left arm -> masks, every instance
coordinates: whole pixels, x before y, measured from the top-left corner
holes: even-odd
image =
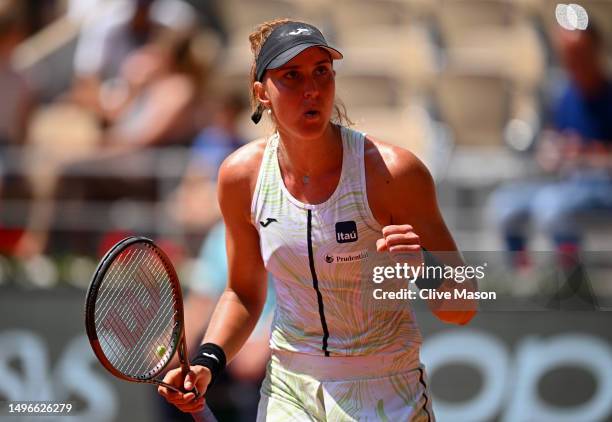
[[[377,242],[378,252],[387,251],[392,254],[416,254],[419,266],[423,261],[423,248],[437,257],[441,264],[454,267],[465,265],[454,241],[443,219],[438,206],[433,178],[423,163],[409,151],[370,140],[366,145],[366,169],[368,177],[368,196],[376,218],[384,226],[381,238]],[[429,299],[428,305],[434,314],[442,321],[462,325],[467,323],[476,315],[477,305],[476,300],[460,299]],[[472,279],[459,284],[450,279],[444,281],[437,290],[451,292],[455,289],[466,289],[474,291],[478,288]]]

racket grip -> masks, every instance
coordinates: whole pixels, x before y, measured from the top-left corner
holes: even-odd
[[[216,418],[208,406],[205,406],[204,409],[199,412],[191,414],[195,422],[218,422]]]

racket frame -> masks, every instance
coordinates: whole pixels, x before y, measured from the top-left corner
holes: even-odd
[[[124,239],[113,246],[104,256],[98,265],[86,294],[85,309],[85,322],[87,335],[94,353],[104,368],[118,378],[133,382],[161,385],[173,391],[184,393],[185,391],[162,381],[155,377],[165,369],[172,360],[178,350],[180,364],[184,375],[189,371],[189,363],[186,354],[186,346],[182,294],[178,276],[175,269],[167,255],[151,239],[140,236],[132,236]],[[97,335],[95,321],[95,306],[100,286],[110,266],[119,255],[129,247],[138,243],[147,243],[160,259],[169,277],[174,300],[175,322],[178,322],[173,329],[172,336],[174,347],[166,362],[150,377],[133,377],[125,374],[114,367],[104,354]],[[192,390],[198,398],[199,394],[195,388]]]

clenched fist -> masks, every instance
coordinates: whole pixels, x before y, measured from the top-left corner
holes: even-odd
[[[389,225],[382,228],[382,238],[376,241],[377,252],[382,252],[387,251],[391,253],[394,258],[411,261],[413,265],[420,265],[423,261],[423,250],[420,242],[420,238],[414,231],[411,225],[406,224],[402,225]]]

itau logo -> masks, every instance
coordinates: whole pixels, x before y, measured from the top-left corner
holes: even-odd
[[[336,234],[336,239],[338,243],[356,242],[358,239],[358,235],[356,223],[355,221],[345,221],[343,222],[337,222],[335,226]]]
[[[588,22],[589,20],[587,12],[584,7],[577,4],[557,4],[555,13],[558,24],[565,29],[573,31],[577,29],[584,30],[588,27]]]

